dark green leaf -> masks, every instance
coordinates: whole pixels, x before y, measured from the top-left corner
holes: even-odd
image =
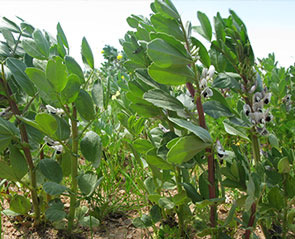
[[[203,141],[206,143],[212,143],[212,139],[208,131],[205,129],[192,123],[192,122],[183,119],[168,117],[169,120],[181,127],[184,128],[193,133],[197,136]]]
[[[63,118],[57,117],[59,116],[54,116],[57,123],[57,129],[55,134],[58,139],[61,140],[65,140],[69,138],[70,137],[70,133],[71,133],[70,127],[67,121]]]
[[[229,117],[233,116],[233,114],[230,109],[225,106],[219,102],[214,100],[212,101],[208,101],[203,104],[204,112],[209,115],[215,119],[217,119],[220,117]]]
[[[33,96],[36,92],[36,90],[33,84],[25,73],[26,65],[21,61],[17,59],[13,58],[7,58],[6,62],[8,67],[13,75],[16,81],[19,85],[28,95]]]
[[[158,203],[161,208],[169,209],[170,210],[174,208],[175,207],[175,203],[171,200],[169,198],[163,197],[159,199]]]
[[[144,93],[144,99],[150,102],[156,106],[166,109],[174,111],[180,111],[184,109],[184,107],[181,102],[174,97],[167,93],[159,89],[155,89],[151,90],[147,91],[149,92]]]
[[[46,219],[50,220],[51,221],[59,221],[66,217],[66,213],[64,212],[64,208],[63,203],[59,200],[61,199],[54,199],[49,202],[49,207],[46,211],[45,213]]]
[[[0,161],[0,178],[6,179],[12,181],[17,182],[15,181],[19,181],[18,180],[15,174],[13,169],[4,161]]]
[[[92,99],[88,93],[84,90],[81,89],[78,96],[75,101],[77,109],[80,115],[84,120],[89,121],[94,119],[95,118],[95,114],[94,107]]]
[[[81,81],[79,77],[75,74],[70,74],[67,78],[67,83],[64,89],[62,90],[61,95],[62,102],[66,103],[70,103],[74,102],[77,98],[79,94],[80,90]]]
[[[238,81],[240,78],[239,74],[228,72],[224,73],[219,73],[217,77],[214,80],[213,85],[212,87],[224,89],[227,88],[238,90],[240,90],[240,85]]]
[[[50,195],[57,195],[61,194],[65,191],[68,190],[66,189],[68,188],[63,185],[61,185],[55,182],[47,182],[43,184],[43,188],[46,193]]]
[[[269,204],[273,207],[278,210],[280,210],[285,206],[284,203],[285,202],[284,197],[282,193],[278,187],[273,187],[268,194],[268,196]]]
[[[192,184],[188,183],[182,183],[182,184],[184,187],[188,197],[191,198],[192,202],[195,203],[203,200],[202,196],[198,193],[196,189]]]
[[[99,135],[92,131],[88,131],[90,132],[87,132],[81,141],[80,144],[81,151],[86,160],[91,161],[93,165],[96,169],[99,165],[102,153],[102,149],[101,140],[99,136]]]
[[[223,124],[226,132],[230,134],[231,135],[236,135],[248,140],[249,140],[248,135],[247,137],[247,133],[244,128],[238,126],[233,124],[229,121],[224,121]]]
[[[12,147],[9,148],[10,153],[9,156],[11,167],[15,175],[18,179],[22,179],[28,171],[28,166],[25,158],[23,154],[17,148],[12,146]]]
[[[41,172],[48,180],[58,183],[60,183],[63,177],[62,170],[60,166],[55,160],[51,159],[43,159],[39,162],[38,166]]]

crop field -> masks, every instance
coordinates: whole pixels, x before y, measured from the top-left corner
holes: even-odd
[[[155,0],[151,5],[151,16],[131,15],[126,19],[130,27],[120,41],[123,51],[106,44],[102,52],[104,60],[99,66],[94,64],[94,53],[85,36],[81,44],[81,57],[83,65],[70,54],[69,43],[61,23],[57,23],[55,37],[45,30],[40,30],[21,18],[9,19],[3,16],[0,28],[0,230],[0,239],[19,238],[51,238],[182,239],[208,238],[217,239],[243,238],[290,239],[295,238],[295,177],[294,158],[295,112],[294,103],[295,65],[288,67],[279,67],[274,54],[269,54],[267,58],[256,58],[247,32],[245,22],[232,9],[225,18],[219,12],[210,20],[204,12],[197,11],[198,26],[183,22],[182,17],[170,0]]]

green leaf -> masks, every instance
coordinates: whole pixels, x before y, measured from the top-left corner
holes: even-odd
[[[82,153],[86,160],[91,161],[93,165],[96,169],[99,165],[102,153],[102,149],[101,140],[99,136],[99,135],[92,131],[88,131],[80,142],[80,148]]]
[[[36,42],[30,39],[23,39],[21,43],[22,46],[25,52],[32,57],[38,59],[42,60],[46,60],[47,58],[47,57],[43,55],[40,51]]]
[[[82,42],[81,50],[82,58],[83,62],[91,68],[94,69],[94,60],[92,52],[90,47],[85,37],[83,37]]]
[[[284,173],[287,174],[290,172],[291,168],[290,169],[290,164],[288,158],[289,157],[283,157],[278,163],[278,172],[282,174]]]
[[[63,63],[63,60],[59,57],[55,57],[55,58],[48,61],[46,69],[46,76],[49,81],[52,85],[56,92],[60,92],[64,89],[67,84],[67,80],[68,80],[67,76],[66,67]]]
[[[46,219],[50,220],[51,221],[59,221],[66,217],[66,213],[64,211],[64,206],[60,199],[53,199],[55,200],[51,200],[48,205],[49,205],[49,208],[46,210],[45,215]]]
[[[61,165],[62,171],[64,176],[66,177],[70,175],[71,173],[71,165],[72,157],[70,152],[66,151],[62,154]]]
[[[100,79],[98,80],[96,80],[93,85],[91,93],[92,95],[93,100],[96,105],[97,106],[101,108],[103,107],[103,100],[104,96],[103,91],[103,87]]]
[[[2,34],[5,39],[8,46],[13,49],[15,45],[15,40],[13,34],[8,29],[2,28],[1,31]]]
[[[59,116],[54,116],[55,119],[57,123],[57,127],[55,135],[56,135],[57,139],[61,140],[65,140],[69,138],[71,133],[70,127],[67,121],[63,118],[57,117]]]
[[[57,100],[56,94],[51,84],[46,78],[45,72],[37,68],[27,68],[25,71],[31,80],[35,85],[39,91],[40,95],[44,101],[50,104],[54,104]]]
[[[88,197],[92,194],[99,185],[101,182],[103,178],[97,179],[97,175],[93,173],[85,173],[81,174],[77,177],[78,181],[78,185],[82,193],[86,195]]]
[[[192,82],[194,78],[194,74],[191,69],[187,66],[178,67],[174,66],[172,66],[168,68],[163,68],[159,67],[154,63],[152,63],[148,68],[148,72],[152,79],[159,83],[167,85],[182,85],[188,82]]]
[[[17,179],[13,169],[5,162],[4,161],[0,161],[0,178],[6,179],[10,181],[14,181],[15,182],[19,180]]]
[[[223,126],[224,124],[225,131],[231,135],[236,135],[248,140],[249,142],[250,140],[246,134],[245,130],[241,127],[237,127],[239,126],[233,124],[228,121],[223,121]]]
[[[150,213],[149,213],[154,224],[155,223],[156,223],[160,221],[162,217],[161,208],[157,205],[153,205],[151,209],[150,208]]]
[[[175,20],[165,18],[160,14],[156,14],[151,16],[151,21],[155,28],[157,32],[160,32],[165,33],[174,37],[178,40],[183,41],[184,41],[184,34],[180,28],[180,27],[177,21]]]
[[[80,83],[83,83],[84,81],[84,75],[82,70],[80,66],[75,60],[75,59],[69,56],[65,56],[65,63],[67,68],[69,72],[70,73],[75,74],[81,79]]]
[[[57,195],[61,194],[65,191],[68,190],[66,189],[68,188],[63,185],[61,185],[55,182],[47,182],[43,184],[43,188],[46,193],[50,195]]]
[[[35,121],[39,126],[42,130],[42,131],[51,136],[54,135],[58,127],[58,124],[54,116],[51,115],[46,113],[39,113],[41,114],[37,114],[35,118]]]
[[[200,58],[201,63],[203,63],[203,65],[207,68],[209,68],[211,64],[211,61],[208,53],[205,47],[200,41],[193,37],[191,37],[191,41],[194,46],[199,49],[198,52],[198,54]]]
[[[13,123],[10,122],[6,120],[1,117],[0,118],[0,152],[1,152],[9,145],[12,138],[19,135],[19,131],[18,130]]]
[[[29,212],[31,208],[31,204],[29,199],[23,196],[19,195],[14,195],[11,200],[10,203],[10,210],[11,210],[22,215],[27,214]]]
[[[229,117],[233,116],[233,114],[230,109],[225,106],[219,102],[214,100],[210,101],[208,101],[203,104],[204,112],[209,115],[215,119],[217,119],[220,117]]]
[[[240,89],[240,85],[238,81],[240,78],[239,74],[228,72],[225,73],[219,73],[217,77],[214,79],[213,86],[211,87],[217,88],[224,89],[228,88],[238,90]]]
[[[66,47],[67,48],[69,49],[69,47],[67,39],[61,26],[59,22],[57,25],[57,35],[59,36],[63,43]]]
[[[133,146],[138,153],[142,153],[143,154],[147,152],[148,151],[153,148],[153,146],[148,140],[144,139],[137,139],[133,142]]]
[[[60,166],[55,160],[51,159],[43,159],[39,162],[38,166],[42,174],[49,180],[53,182],[60,183],[63,177],[62,170]]]
[[[25,158],[23,154],[15,147],[11,146],[9,149],[9,156],[11,167],[15,175],[18,179],[22,179],[26,174],[28,171],[28,166]]]
[[[164,17],[173,19],[178,20],[180,18],[179,14],[174,6],[169,0],[164,2],[164,1],[159,0],[155,0],[154,5],[155,8],[157,12],[161,13]]]
[[[38,49],[41,54],[44,55],[45,58],[48,58],[49,56],[49,47],[50,49],[49,43],[45,37],[44,36],[42,32],[38,29],[36,29],[33,33],[32,35]]]
[[[172,170],[175,168],[170,163],[156,155],[155,149],[153,149],[148,152],[147,151],[146,159],[147,163],[160,169],[167,170]]]
[[[79,94],[80,90],[81,81],[79,77],[78,76],[74,74],[70,74],[67,78],[67,83],[64,89],[62,90],[61,95],[62,102],[67,103],[73,103],[77,98]]]
[[[162,39],[157,38],[148,43],[147,49],[147,53],[153,62],[159,67],[163,68],[167,68],[173,66],[185,66],[192,63],[192,61],[189,57],[189,56],[186,57],[180,52],[175,48]]]
[[[201,24],[201,26],[203,30],[205,38],[209,41],[211,41],[212,37],[212,28],[209,20],[207,16],[203,13],[199,11],[197,12],[197,16]]]
[[[182,183],[182,185],[183,185],[188,197],[191,198],[192,202],[195,203],[203,200],[202,196],[198,193],[196,189],[192,184],[188,183]]]
[[[207,143],[205,143],[199,138],[193,135],[194,136],[189,136],[181,137],[177,142],[177,143],[172,146],[167,155],[167,161],[171,163],[180,164],[181,164],[188,161],[193,157],[199,152],[211,145]]]
[[[204,199],[209,199],[209,188],[208,175],[207,171],[206,171],[202,173],[199,178],[199,187],[200,193]]]
[[[13,74],[14,78],[20,87],[30,96],[34,96],[36,92],[36,90],[33,84],[25,73],[26,65],[20,60],[13,58],[10,57],[6,59],[7,66],[11,72]]]
[[[170,210],[174,208],[176,206],[174,202],[168,198],[164,197],[163,197],[159,199],[158,203],[161,208],[169,209]]]
[[[279,188],[278,187],[274,187],[269,191],[268,196],[269,204],[273,207],[278,210],[280,210],[285,206],[284,204],[285,200],[283,195]]]
[[[85,217],[84,217],[80,220],[79,221],[80,224],[85,227],[89,227],[91,228],[98,227],[100,225],[100,221],[96,218],[92,216],[87,216]]]
[[[200,138],[203,142],[207,143],[212,144],[212,139],[208,131],[205,129],[192,123],[192,122],[183,119],[168,117],[169,120],[181,127],[184,128],[193,133]]]
[[[273,134],[269,134],[268,139],[271,146],[276,148],[279,149],[279,143],[277,137]]]
[[[293,176],[289,175],[288,176],[286,180],[285,187],[286,185],[286,192],[288,196],[288,198],[293,198],[295,195],[295,186],[294,188],[295,182],[295,178]]]
[[[151,90],[147,91],[149,92],[144,93],[144,99],[153,104],[164,109],[166,109],[174,111],[181,111],[185,108],[184,107],[181,102],[174,97],[167,93],[159,89],[155,89]]]
[[[94,107],[92,99],[88,93],[84,90],[82,89],[81,88],[78,96],[75,101],[77,109],[80,115],[84,120],[89,121],[93,120],[95,118],[95,114]]]

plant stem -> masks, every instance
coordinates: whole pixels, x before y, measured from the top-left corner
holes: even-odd
[[[284,196],[285,201],[285,205],[283,211],[283,225],[282,232],[283,230],[282,238],[285,239],[287,238],[288,226],[287,218],[288,208],[288,199],[286,183],[287,180],[289,175],[287,174],[285,174],[283,175],[284,179],[283,183],[285,198]]]
[[[25,125],[17,118],[16,117],[17,123],[18,121],[21,137],[21,142],[22,147],[25,157],[27,163],[29,167],[29,171],[31,187],[29,188],[31,193],[33,206],[35,214],[35,224],[37,227],[40,223],[40,207],[38,199],[37,191],[37,187],[36,176],[35,167],[32,158],[31,152],[29,147],[29,143],[28,136]],[[3,64],[1,65],[2,69],[2,80],[1,82],[3,86],[12,111],[15,116],[21,115],[21,113],[16,103],[11,96],[12,92],[6,80],[4,70],[4,66]]]
[[[178,209],[177,212],[179,224],[179,231],[181,236],[185,236],[184,219],[184,211],[183,204],[181,204]],[[180,169],[179,167],[175,167],[175,175],[177,187],[178,193],[180,193],[182,192],[181,179],[181,174]]]
[[[71,118],[72,142],[72,155],[71,176],[71,189],[72,193],[70,197],[70,210],[68,220],[68,231],[71,232],[73,227],[75,213],[77,197],[77,185],[78,165],[77,157],[78,149],[78,137],[77,118],[77,114],[76,107],[77,106],[73,105],[73,113]]]
[[[251,134],[252,148],[253,152],[254,162],[256,165],[260,160],[260,149],[258,137],[257,137],[255,132],[253,131],[255,130],[251,130]]]
[[[251,213],[249,221],[247,227],[253,227],[255,220],[256,206],[256,202],[254,202],[251,207]],[[249,229],[247,229],[245,233],[245,239],[249,239],[251,234],[251,230]]]

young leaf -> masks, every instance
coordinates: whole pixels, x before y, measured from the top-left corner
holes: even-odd
[[[31,82],[29,78],[26,74],[25,72],[26,68],[26,65],[20,60],[13,58],[9,57],[6,61],[7,66],[11,72],[13,74],[14,78],[21,88],[30,96],[34,96],[36,92],[36,90],[33,83]]]
[[[68,78],[67,77],[66,67],[63,63],[63,60],[59,57],[55,57],[55,58],[48,61],[46,69],[46,76],[49,81],[52,85],[56,92],[61,92],[65,87],[67,83]]]
[[[197,16],[201,24],[201,26],[205,35],[206,39],[209,41],[211,41],[212,37],[212,28],[209,20],[207,16],[203,13],[199,11],[197,12]]]
[[[90,47],[85,37],[83,37],[82,42],[81,50],[82,58],[83,61],[85,65],[86,63],[90,68],[94,69],[94,60],[92,52]]]
[[[65,46],[69,49],[69,45],[68,44],[67,39],[61,26],[59,22],[57,25],[57,33],[60,38]]]
[[[179,14],[174,6],[169,0],[164,2],[165,1],[159,0],[155,0],[155,2],[153,4],[154,7],[157,12],[162,14],[164,17],[177,20],[180,18]]]
[[[28,213],[31,208],[31,204],[29,199],[23,196],[19,195],[14,195],[11,200],[10,203],[10,210],[14,211],[15,212],[23,215],[27,213]]]
[[[199,138],[193,135],[191,136],[185,136],[180,138],[171,148],[168,152],[167,157],[167,161],[171,163],[180,164],[181,164],[188,161],[192,158],[199,152],[211,145],[209,144],[204,142]]]
[[[96,169],[99,165],[102,153],[102,149],[101,140],[99,136],[99,135],[92,131],[88,131],[83,138],[80,143],[80,148],[82,153],[86,160],[91,161],[93,165]]]
[[[52,115],[45,113],[40,113],[36,115],[35,120],[36,122],[42,130],[44,132],[49,135],[54,135],[58,127],[58,124],[56,120]]]

